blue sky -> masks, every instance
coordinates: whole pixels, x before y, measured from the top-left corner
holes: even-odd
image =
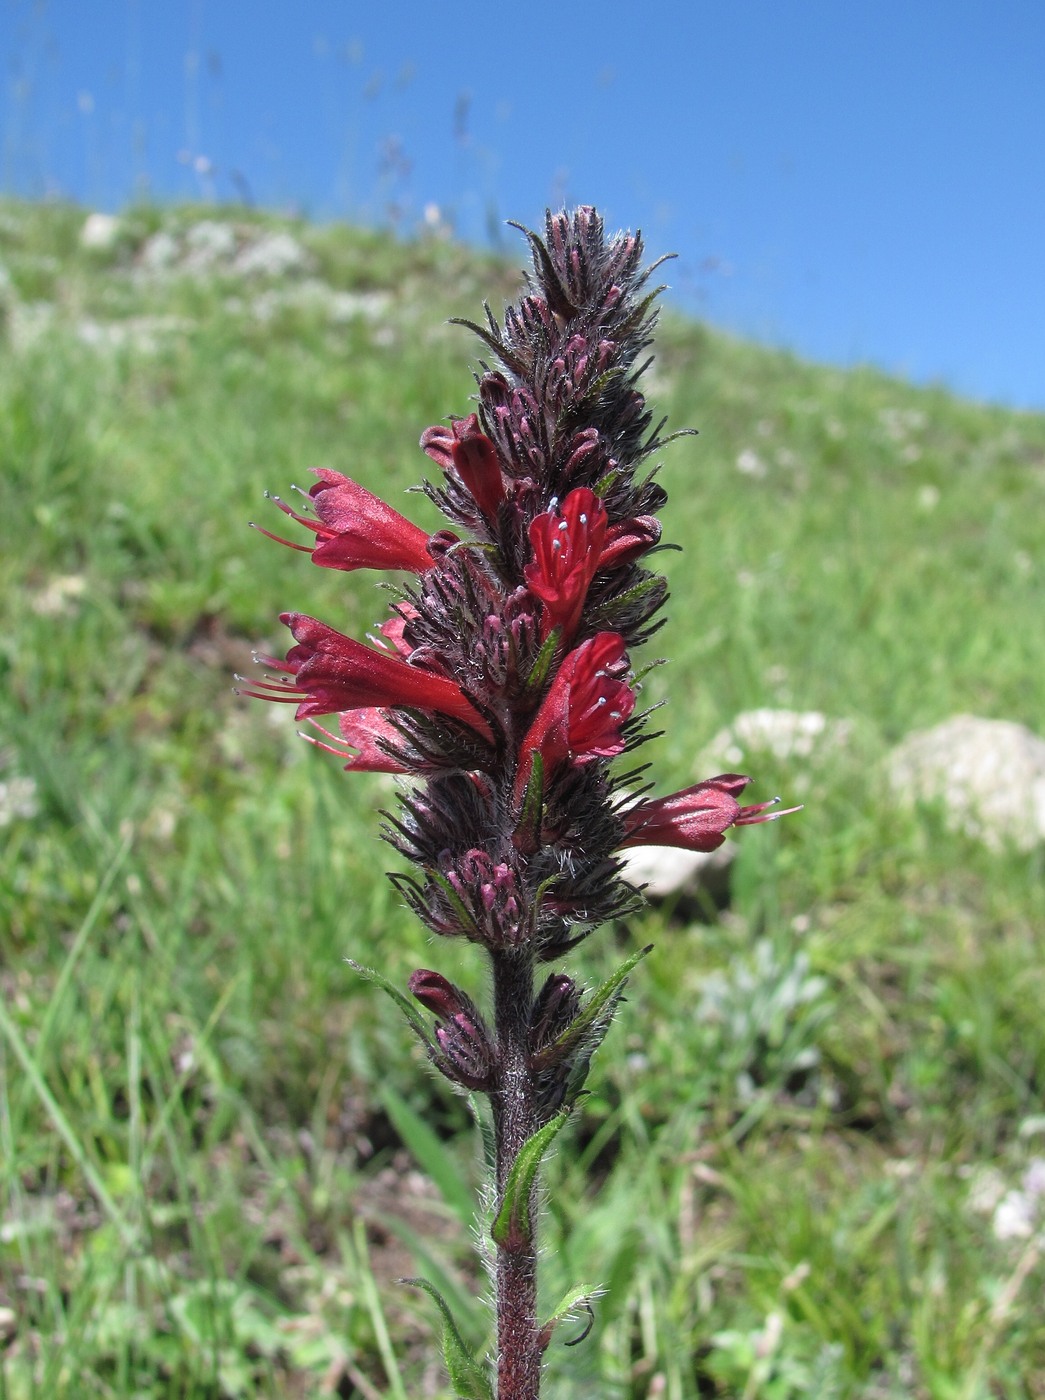
[[[94,207],[117,209],[139,191],[164,199],[213,196],[411,229],[436,205],[466,239],[514,246],[505,218],[538,224],[548,203],[593,201],[614,225],[643,228],[651,253],[679,252],[667,274],[680,304],[725,328],[840,365],[865,360],[919,380],[937,380],[978,398],[1045,410],[1045,5],[1037,0],[732,0],[637,5],[539,0],[509,5],[450,0],[0,0],[0,48],[4,77],[0,186],[12,193],[68,195]]]

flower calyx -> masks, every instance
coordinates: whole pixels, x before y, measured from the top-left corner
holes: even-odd
[[[437,972],[421,968],[410,976],[408,990],[436,1019],[434,1032],[435,1044],[430,1046],[429,1056],[433,1064],[452,1082],[468,1090],[489,1090],[492,1085],[496,1056],[489,1033],[481,1014],[467,995]]]

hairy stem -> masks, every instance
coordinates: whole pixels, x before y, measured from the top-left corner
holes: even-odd
[[[500,1195],[519,1150],[537,1129],[533,1080],[529,1065],[528,1033],[533,994],[533,959],[529,950],[506,952],[492,951],[495,1019],[498,1054],[497,1086],[491,1097],[494,1121],[497,1190]],[[536,1212],[532,1198],[528,1206],[527,1229],[498,1248],[496,1267],[496,1298],[498,1345],[498,1400],[538,1400],[540,1385],[541,1357],[536,1316],[537,1271]]]

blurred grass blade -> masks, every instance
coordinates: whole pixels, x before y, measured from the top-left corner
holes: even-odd
[[[0,999],[0,1028],[22,1066],[45,1111],[64,1142],[95,1196],[130,1250],[137,1246],[137,1235],[112,1198],[61,1108],[47,1084],[14,1023],[9,1017]]]
[[[95,894],[66,957],[48,1002],[35,1048],[37,1064],[42,1064],[49,1038],[74,970],[103,909],[114,881],[129,853],[133,838],[133,831],[128,831],[114,854],[99,883]]]
[[[391,1343],[377,1285],[371,1268],[366,1238],[365,1223],[357,1217],[353,1229],[354,1252],[358,1268],[358,1282],[372,1322],[378,1347],[389,1385],[388,1393],[395,1400],[408,1400]]]
[[[419,1166],[437,1186],[445,1201],[468,1230],[475,1225],[476,1209],[474,1196],[462,1179],[460,1165],[434,1131],[398,1093],[389,1086],[385,1086],[379,1095],[379,1099],[401,1139]]]

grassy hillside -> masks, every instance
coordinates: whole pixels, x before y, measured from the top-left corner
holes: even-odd
[[[470,951],[428,944],[381,875],[396,859],[375,838],[387,780],[353,775],[300,741],[289,713],[235,697],[230,673],[251,670],[250,649],[283,649],[278,611],[301,608],[360,636],[387,608],[376,575],[327,575],[246,527],[284,523],[263,490],[284,494],[316,464],[342,469],[435,528],[428,502],[400,494],[425,474],[419,432],[468,403],[476,345],[446,318],[499,310],[516,286],[513,270],[437,241],[400,246],[384,236],[203,209],[128,213],[108,247],[82,247],[83,210],[5,204],[0,221],[0,1397],[446,1396],[429,1301],[393,1282],[423,1272],[453,1297],[476,1346],[486,1327],[461,1181],[475,1181],[477,1148],[465,1107],[425,1071],[394,1011],[343,964],[350,955],[399,981],[432,964],[483,994]],[[675,788],[700,776],[699,751],[738,711],[776,705],[853,721],[851,743],[816,763],[763,758],[750,799],[800,794],[802,816],[742,833],[727,908],[656,910],[587,942],[573,961],[590,981],[652,940],[551,1173],[543,1286],[550,1306],[578,1280],[606,1286],[590,1339],[549,1353],[550,1397],[875,1397],[1045,1397],[1045,1210],[1026,1184],[1045,1152],[1045,902],[1042,853],[991,852],[947,830],[939,812],[898,812],[880,777],[882,756],[905,733],[962,711],[1041,727],[1045,704],[1045,419],[964,402],[872,373],[826,370],[666,318],[647,392],[672,425],[700,428],[664,453],[672,601],[646,694],[669,702],[651,757],[657,779]],[[1028,1228],[1005,1230],[1023,1201]]]

